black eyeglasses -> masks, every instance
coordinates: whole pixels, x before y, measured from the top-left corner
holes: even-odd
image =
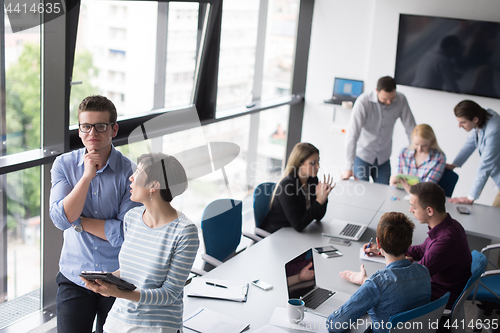
[[[107,131],[108,125],[114,125],[114,123],[100,123],[94,124],[82,123],[84,124],[79,124],[79,128],[80,132],[85,133],[89,133],[92,129],[93,126],[95,130],[100,133],[105,132]]]

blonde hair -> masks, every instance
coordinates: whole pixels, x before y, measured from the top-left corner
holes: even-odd
[[[416,149],[415,148],[413,142],[413,136],[417,136],[422,139],[430,141],[430,149],[434,149],[439,151],[442,152],[437,142],[437,140],[434,132],[431,126],[427,124],[418,124],[414,129],[411,136],[411,143],[409,147],[412,150]]]
[[[290,155],[286,165],[285,170],[278,184],[286,177],[292,173],[296,173],[300,167],[311,155],[315,154],[319,154],[319,150],[313,145],[309,143],[303,142],[304,143],[299,143],[295,145]],[[274,200],[275,195],[278,187],[277,185],[274,190],[270,205],[271,206]]]

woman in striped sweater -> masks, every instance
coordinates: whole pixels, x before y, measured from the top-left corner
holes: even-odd
[[[120,270],[114,273],[125,280],[136,285],[138,289],[131,291],[122,290],[113,285],[97,279],[95,283],[84,279],[87,288],[99,293],[117,298],[107,318],[104,329],[107,333],[121,332],[148,332],[175,333],[182,332],[183,288],[195,258],[199,244],[197,227],[183,214],[172,207],[170,203],[174,197],[184,192],[187,188],[187,178],[184,168],[174,157],[159,153],[152,153],[139,156],[137,169],[131,177],[131,200],[144,204],[129,211],[124,217],[124,242],[119,256]]]

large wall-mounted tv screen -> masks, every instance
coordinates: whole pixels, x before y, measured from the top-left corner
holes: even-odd
[[[500,23],[491,22],[400,14],[395,74],[397,84],[473,95],[500,98]]]

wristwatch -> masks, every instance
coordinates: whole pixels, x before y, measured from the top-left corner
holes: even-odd
[[[79,217],[78,218],[75,222],[79,223],[77,224],[73,224],[73,227],[76,232],[81,233],[83,231],[83,227],[81,225],[81,221],[82,219],[83,218]]]

